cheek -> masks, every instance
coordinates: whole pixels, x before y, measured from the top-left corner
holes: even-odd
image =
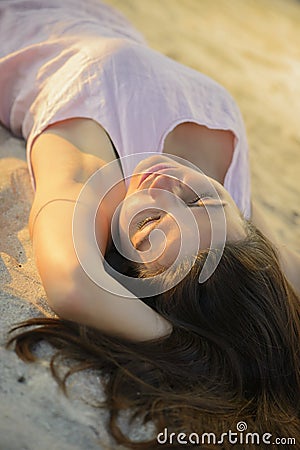
[[[116,234],[117,238],[117,242],[115,242],[117,249],[123,253],[129,260],[133,250],[131,245],[129,233],[130,225],[130,215],[131,217],[130,210],[131,208],[124,205],[120,209],[119,214],[116,218],[116,226],[112,228],[117,230]]]
[[[118,218],[120,233],[122,236],[127,233],[132,232],[132,222],[135,216],[142,208],[143,203],[138,196],[131,196],[129,197],[125,197],[120,208],[119,213],[119,218]]]
[[[135,175],[133,174],[130,179],[129,185],[128,188],[126,195],[127,196],[136,191],[139,184],[140,179],[141,175],[139,174]]]

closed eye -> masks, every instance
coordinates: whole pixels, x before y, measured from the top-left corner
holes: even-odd
[[[161,222],[163,218],[167,216],[168,214],[162,216],[158,215],[150,216],[146,218],[137,225],[138,230],[136,234],[137,238],[133,244],[136,249],[140,250],[141,246],[147,241],[152,230]],[[205,193],[200,196],[195,197],[192,201],[186,203],[187,207],[191,208],[194,207],[214,207],[225,206],[228,202],[223,201],[219,198],[214,198],[210,195]]]
[[[212,192],[204,192],[199,195],[197,195],[193,198],[189,199],[191,200],[186,201],[186,205],[189,207],[198,207],[219,206],[225,206],[227,202],[224,202],[216,193],[212,194]]]
[[[189,206],[195,205],[202,201],[203,200],[207,200],[215,198],[213,197],[211,192],[203,192],[199,194],[198,192],[194,192],[194,193],[189,195],[188,198],[183,199],[188,207]]]
[[[144,228],[147,225],[152,222],[156,221],[160,219],[160,215],[154,215],[156,216],[151,216],[147,217],[139,222],[138,221],[137,228],[139,230],[140,230]]]
[[[205,193],[200,196],[196,196],[195,198],[190,201],[189,200],[186,204],[191,207],[194,206],[204,206],[204,204],[203,200],[211,200],[212,198],[211,196]]]

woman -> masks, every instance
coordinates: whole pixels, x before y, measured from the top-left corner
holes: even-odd
[[[149,49],[141,37],[122,16],[98,1],[80,2],[68,0],[64,4],[20,1],[1,1],[1,40],[4,44],[0,62],[0,86],[5,94],[0,107],[0,120],[16,134],[22,134],[27,141],[28,159],[35,190],[29,225],[38,267],[49,303],[61,319],[34,319],[20,326],[36,325],[40,328],[20,332],[15,338],[19,355],[29,360],[31,344],[45,337],[59,349],[58,355],[71,356],[82,362],[74,370],[95,367],[110,375],[106,385],[107,405],[111,415],[110,428],[115,438],[132,448],[160,448],[156,438],[146,444],[132,444],[117,426],[117,414],[124,408],[155,422],[159,433],[166,427],[171,432],[226,432],[239,420],[246,420],[251,431],[266,432],[281,436],[299,436],[299,300],[296,293],[299,289],[299,258],[279,245],[276,250],[262,232],[269,233],[255,207],[251,207],[246,136],[239,110],[227,92],[212,80]],[[104,253],[114,269],[120,251],[127,259],[121,258],[128,278],[119,278],[125,287],[105,272]],[[17,17],[22,25],[15,36],[12,32]]]

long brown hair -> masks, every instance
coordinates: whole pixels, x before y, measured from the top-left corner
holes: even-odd
[[[141,417],[146,422],[153,421],[158,434],[168,429],[168,433],[196,433],[201,437],[202,433],[215,433],[217,438],[230,430],[237,432],[237,423],[242,421],[248,424],[247,432],[272,434],[272,443],[278,437],[293,438],[300,443],[300,308],[299,299],[282,272],[276,252],[270,242],[252,225],[248,224],[248,237],[241,241],[227,244],[216,272],[203,284],[198,284],[198,277],[208,252],[202,252],[188,275],[174,289],[145,301],[173,323],[173,332],[169,337],[149,342],[131,342],[106,335],[97,330],[64,320],[45,318],[34,318],[20,324],[12,330],[19,332],[10,339],[9,344],[15,341],[15,351],[25,361],[34,361],[34,345],[44,338],[57,349],[51,361],[51,371],[59,384],[65,391],[67,378],[75,372],[92,368],[100,371],[105,376],[105,406],[110,413],[109,426],[110,432],[118,442],[132,449],[157,449],[162,447],[155,437],[147,442],[137,443],[122,433],[117,420],[121,411],[129,410],[132,418]],[[222,445],[202,445],[198,448],[248,449],[267,448],[268,444],[260,441],[259,446],[252,441],[234,444],[225,439]],[[59,361],[72,358],[74,364],[63,378],[58,372]],[[165,442],[165,447],[181,447],[174,438]],[[194,448],[193,443],[187,443],[184,448]],[[283,448],[297,448],[286,443]],[[282,448],[281,444],[274,444],[273,448]]]

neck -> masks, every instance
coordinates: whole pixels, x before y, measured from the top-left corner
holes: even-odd
[[[227,130],[216,130],[210,129],[204,126],[189,122],[186,122],[174,128],[166,137],[164,144],[163,152],[178,156],[192,163],[208,176],[224,185],[224,180],[232,159],[234,148],[234,136],[232,132]]]

